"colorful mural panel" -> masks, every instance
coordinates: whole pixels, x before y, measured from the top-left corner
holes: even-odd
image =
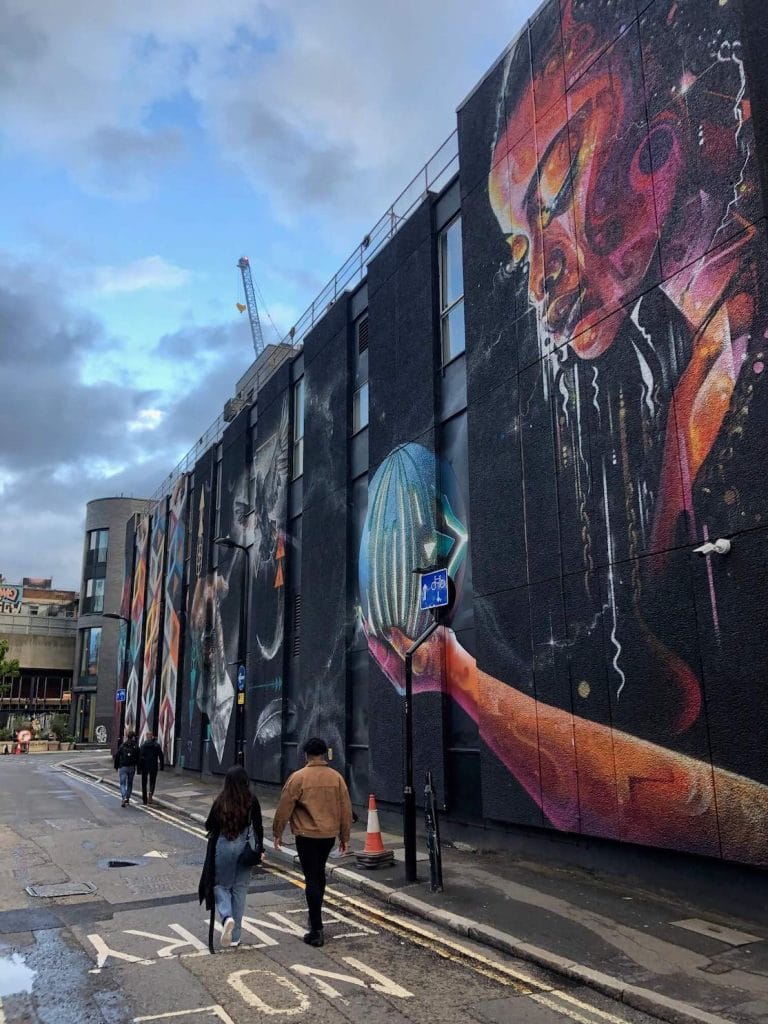
[[[283,731],[290,732],[295,721],[295,709],[283,692],[285,617],[285,584],[287,539],[287,509],[290,431],[288,394],[260,414],[259,435],[255,443],[250,470],[253,489],[253,514],[246,527],[244,543],[250,545],[251,557],[248,690],[247,697],[248,733],[246,749],[247,764],[254,777],[279,782]]]
[[[149,537],[151,521],[150,515],[143,515],[138,518],[136,526],[133,582],[129,644],[129,674],[126,692],[126,703],[124,725],[124,731],[137,731],[139,726],[140,694],[143,664],[144,618]]]
[[[187,511],[188,477],[182,474],[176,482],[169,498],[167,564],[165,579],[165,590],[162,665],[159,700],[158,727],[158,740],[162,748],[167,763],[172,764],[174,760],[177,691],[181,652],[181,630],[180,617],[182,608],[184,575],[184,563],[187,533],[186,528]]]
[[[187,596],[187,653],[183,665],[183,683],[180,763],[182,767],[200,771],[202,763],[202,744],[204,727],[202,704],[197,695],[205,689],[205,679],[208,668],[210,644],[210,628],[202,598],[208,566],[212,518],[212,492],[213,449],[209,449],[195,464],[189,523],[191,550]]]
[[[163,580],[167,518],[167,497],[157,502],[153,509],[146,605],[144,649],[140,721],[140,742],[144,742],[149,732],[155,732],[156,701],[160,666],[158,661],[163,590],[162,586]]]
[[[493,434],[500,453],[495,465],[472,469],[472,514],[503,509],[503,494],[519,517],[480,560],[495,558],[496,593],[484,579],[478,663],[447,628],[440,641],[453,698],[474,711],[491,762],[503,764],[543,823],[557,828],[765,864],[768,793],[765,763],[733,738],[768,718],[765,689],[752,665],[764,664],[764,583],[735,577],[737,567],[691,554],[696,544],[760,528],[768,510],[754,467],[764,449],[765,242],[761,197],[739,5],[707,0],[660,0],[638,17],[634,4],[566,0],[548,4],[508,52],[503,63],[463,110],[462,166],[485,160],[485,176],[464,205],[465,258],[471,278],[477,266],[493,269],[467,289],[469,376],[486,388],[470,405],[470,435]],[[486,813],[511,820],[535,820],[534,814],[499,800],[484,783]],[[395,634],[377,655],[397,679],[399,640]],[[435,664],[426,654],[421,686],[437,685]],[[522,591],[505,591],[503,573],[519,580]]]

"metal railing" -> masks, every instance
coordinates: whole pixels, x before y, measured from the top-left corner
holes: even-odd
[[[74,637],[77,630],[77,619],[60,616],[32,615],[27,613],[15,614],[0,613],[0,637],[13,634],[70,636]]]
[[[458,171],[458,130],[454,130],[402,191],[316,297],[280,343],[275,357],[254,371],[252,378],[248,376],[248,370],[241,379],[249,386],[254,385],[254,395],[258,390],[258,386],[301,346],[305,336],[324,315],[339,295],[360,283],[365,275],[370,261],[393,237],[401,225],[430,191],[440,191]],[[156,489],[151,500],[157,501],[170,491],[179,475],[191,470],[199,457],[212,445],[220,440],[226,424],[222,414],[216,419]]]

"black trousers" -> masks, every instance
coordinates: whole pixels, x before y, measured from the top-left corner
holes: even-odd
[[[322,929],[322,905],[326,882],[325,866],[331,851],[336,843],[334,838],[315,838],[296,836],[296,847],[306,884],[305,894],[309,913],[310,930],[315,931]]]
[[[142,774],[142,795],[143,803],[147,805],[148,799],[148,789],[150,796],[154,794],[155,787],[158,771],[158,767],[145,769]]]

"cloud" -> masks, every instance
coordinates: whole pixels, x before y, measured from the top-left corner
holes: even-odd
[[[48,0],[30,5],[26,0],[0,0],[4,39],[0,46],[0,118],[6,140],[16,149],[46,155],[65,165],[85,187],[120,194],[145,193],[156,173],[180,156],[188,124],[161,122],[178,98],[192,99],[199,122],[209,133],[223,160],[235,165],[289,217],[299,218],[309,209],[332,209],[346,215],[367,210],[372,221],[453,128],[455,106],[536,5],[534,0],[510,6],[506,0],[479,0],[472,12],[472,32],[467,33],[467,6],[460,0],[395,0],[378,5],[339,0],[318,4],[312,0],[267,0],[256,6],[248,0],[200,0],[191,7],[182,0],[120,5],[71,0],[63,6]]]
[[[90,285],[93,290],[106,294],[135,292],[145,290],[175,290],[188,284],[192,276],[191,272],[168,262],[158,255],[154,255],[137,260],[123,266],[106,266],[97,268],[85,278],[90,277]]]
[[[77,586],[82,555],[82,526],[86,502],[95,498],[118,495],[150,496],[222,408],[233,389],[232,339],[229,327],[208,327],[179,331],[189,351],[210,354],[200,365],[196,381],[185,395],[161,399],[151,390],[110,383],[84,384],[80,378],[84,358],[109,348],[113,343],[100,321],[76,311],[34,265],[17,264],[0,254],[0,377],[3,382],[0,427],[4,441],[0,455],[0,489],[3,511],[0,521],[0,570],[7,578],[53,574],[60,586]],[[181,340],[170,335],[165,341],[169,352],[181,346]],[[229,341],[216,347],[215,338]],[[38,301],[45,290],[46,303]]]

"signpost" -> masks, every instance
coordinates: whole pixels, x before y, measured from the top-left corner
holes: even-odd
[[[430,887],[432,892],[443,892],[443,884],[440,838],[437,801],[433,783],[432,771],[428,771],[426,775],[425,794],[425,805],[424,810],[426,839],[430,865]]]
[[[449,579],[447,569],[430,569],[413,569],[419,577],[419,601],[421,611],[433,611],[433,619],[405,653],[405,683],[404,706],[405,738],[404,829],[404,853],[406,882],[417,881],[416,854],[416,803],[413,776],[413,694],[412,663],[413,655],[432,635],[440,626],[439,609],[450,609],[453,601],[454,587]]]
[[[424,611],[449,606],[449,596],[448,573],[447,569],[440,569],[435,571],[422,574],[420,578],[420,609]]]

